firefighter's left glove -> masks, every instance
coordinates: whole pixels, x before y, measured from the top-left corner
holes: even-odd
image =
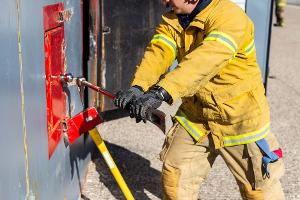
[[[121,91],[117,92],[116,97],[114,100],[114,102],[115,106],[116,106],[123,109],[130,109],[130,104],[132,100],[139,97],[144,94],[144,93],[143,89],[139,86],[132,86],[129,90],[125,91]]]
[[[141,121],[141,119],[144,123],[146,122],[149,115],[151,115],[152,111],[156,109],[161,105],[163,101],[168,101],[171,97],[166,90],[165,90],[161,87],[154,87],[154,88],[150,90],[150,91],[139,97],[134,99],[133,100],[130,107],[130,114],[136,118],[137,123]]]

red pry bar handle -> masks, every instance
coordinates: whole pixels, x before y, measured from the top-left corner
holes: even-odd
[[[94,85],[91,83],[87,81],[83,78],[78,78],[78,85],[86,86],[87,87],[104,95],[112,99],[115,99],[115,95],[108,91],[98,86]]]

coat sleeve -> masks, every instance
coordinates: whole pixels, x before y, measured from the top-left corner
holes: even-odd
[[[242,11],[236,10],[236,11],[241,14],[233,16],[228,12],[220,13],[216,16],[212,16],[207,22],[206,35],[202,43],[189,53],[182,60],[174,70],[166,75],[158,84],[160,86],[164,88],[172,97],[173,101],[175,101],[179,98],[193,95],[220,71],[224,67],[228,65],[231,60],[235,57],[237,52],[245,43],[245,38],[250,37],[252,28],[252,23],[248,17]],[[235,12],[235,10],[231,10],[231,12]]]
[[[159,79],[168,69],[171,66],[177,55],[177,49],[175,40],[173,39],[174,35],[174,31],[167,23],[163,21],[156,29],[156,33],[150,42],[147,47],[144,55],[141,62],[137,67],[136,71],[134,75],[133,80],[131,85],[137,85],[142,87],[146,91],[153,85],[157,83]]]

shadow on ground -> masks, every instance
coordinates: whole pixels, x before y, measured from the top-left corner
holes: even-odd
[[[161,189],[161,184],[160,180],[161,172],[155,169],[150,166],[150,161],[137,154],[126,149],[120,146],[107,142],[106,143],[107,147],[114,160],[127,184],[136,200],[150,200],[149,192],[153,195],[162,200]],[[125,199],[114,178],[104,160],[102,156],[99,152],[94,152],[92,159],[96,166],[96,169],[99,175],[99,179],[110,191],[113,196],[117,199]]]

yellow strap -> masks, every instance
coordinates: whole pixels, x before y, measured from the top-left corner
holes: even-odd
[[[177,53],[176,42],[171,38],[163,34],[156,34],[151,41],[151,43],[161,43],[165,45],[171,50],[173,57],[172,59],[174,60],[176,57]]]
[[[213,31],[208,34],[208,36],[203,40],[206,41],[217,41],[223,44],[227,47],[234,53],[238,52],[237,51],[237,45],[233,38],[227,34],[223,32],[217,31]]]

